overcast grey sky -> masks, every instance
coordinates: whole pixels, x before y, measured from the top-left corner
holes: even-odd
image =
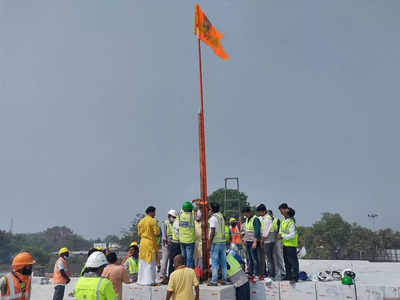
[[[181,203],[199,196],[198,146],[196,115],[199,109],[199,92],[196,42],[193,32],[193,1],[61,1],[45,0],[25,1],[5,0],[0,2],[0,228],[7,230],[12,216],[16,232],[39,232],[50,226],[65,224],[88,238],[117,233],[149,205],[155,205],[163,219],[168,209],[180,207]],[[398,228],[400,161],[399,121],[400,1],[334,1],[200,0],[200,5],[211,21],[226,36],[222,43],[232,60],[224,61],[216,57],[209,48],[203,47],[206,111],[208,186],[210,192],[222,186],[226,176],[239,176],[242,190],[253,204],[263,203],[275,209],[280,202],[286,201],[296,209],[298,223],[308,225],[317,220],[323,211],[339,212],[348,220],[371,226],[366,214],[373,211],[379,214],[376,226]]]

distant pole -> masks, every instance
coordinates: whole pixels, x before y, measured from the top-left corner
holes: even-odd
[[[375,224],[375,220],[378,216],[378,214],[374,213],[372,213],[367,215],[369,216],[367,217],[371,218],[373,231],[375,232],[376,230]]]

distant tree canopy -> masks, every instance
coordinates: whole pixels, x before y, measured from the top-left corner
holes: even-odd
[[[128,247],[131,242],[134,241],[138,241],[139,239],[137,230],[137,226],[139,222],[145,215],[141,213],[138,213],[131,222],[128,228],[122,231],[122,237],[120,241],[122,246],[127,247]]]
[[[307,250],[307,258],[328,259],[367,259],[374,260],[380,253],[383,249],[400,249],[400,232],[395,232],[390,229],[379,230],[375,232],[367,228],[361,226],[355,223],[347,223],[339,214],[323,213],[322,218],[309,227],[298,226],[299,234],[301,244],[305,246]]]
[[[28,234],[12,234],[4,231],[0,231],[0,263],[9,264],[14,255],[22,251],[27,251],[31,252],[38,264],[44,265],[49,262],[50,254],[52,252],[57,252],[60,248],[65,247],[69,248],[71,250],[86,250],[92,245],[91,241],[85,239],[79,235],[74,233],[72,230],[65,226],[56,226],[47,229],[43,232]]]
[[[247,201],[248,197],[245,193],[235,190],[231,189],[227,189],[226,193],[226,197],[229,201],[228,200],[225,206],[225,190],[226,189],[222,188],[215,191],[210,195],[208,197],[208,202],[210,203],[215,202],[219,204],[221,212],[222,212],[228,221],[231,217],[238,218],[241,213],[241,209],[246,206],[249,206],[249,203]]]

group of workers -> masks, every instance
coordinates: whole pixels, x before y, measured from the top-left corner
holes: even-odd
[[[82,270],[81,275],[74,288],[74,297],[78,300],[89,300],[93,299],[108,300],[115,299],[122,300],[122,283],[136,282],[141,285],[168,284],[166,299],[174,298],[176,300],[199,299],[198,278],[202,271],[196,273],[194,269],[203,270],[209,267],[202,264],[202,236],[201,209],[196,210],[191,202],[185,202],[179,214],[174,210],[168,211],[168,218],[159,226],[155,218],[156,208],[151,206],[146,209],[146,215],[137,225],[140,244],[132,241],[127,254],[118,265],[116,253],[96,248],[89,250],[87,260]],[[290,280],[292,284],[298,281],[299,265],[297,257],[298,235],[294,218],[295,212],[285,202],[278,207],[283,218],[274,218],[272,212],[262,204],[256,208],[256,216],[248,206],[242,210],[243,218],[231,218],[227,225],[217,203],[210,203],[208,207],[210,216],[208,221],[209,231],[208,248],[211,265],[211,278],[207,284],[216,287],[220,278],[220,285],[234,284],[237,299],[250,299],[250,281],[263,280],[266,275],[274,280]],[[27,251],[15,256],[12,262],[12,271],[0,279],[1,299],[14,300],[30,300],[32,267],[35,262]],[[54,267],[53,277],[54,291],[53,300],[63,300],[65,287],[70,281],[71,275],[68,268],[69,249],[63,248],[58,251],[58,258]],[[157,265],[159,267],[161,282],[156,282]],[[159,255],[159,243],[161,243],[161,262]],[[196,295],[192,294],[195,286]]]

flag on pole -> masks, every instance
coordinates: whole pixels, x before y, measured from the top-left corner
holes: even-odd
[[[220,40],[224,38],[222,34],[213,26],[204,13],[200,8],[197,3],[195,6],[195,18],[194,22],[195,30],[195,35],[207,45],[211,47],[215,54],[221,58],[226,60],[230,58],[229,57],[221,45]]]

